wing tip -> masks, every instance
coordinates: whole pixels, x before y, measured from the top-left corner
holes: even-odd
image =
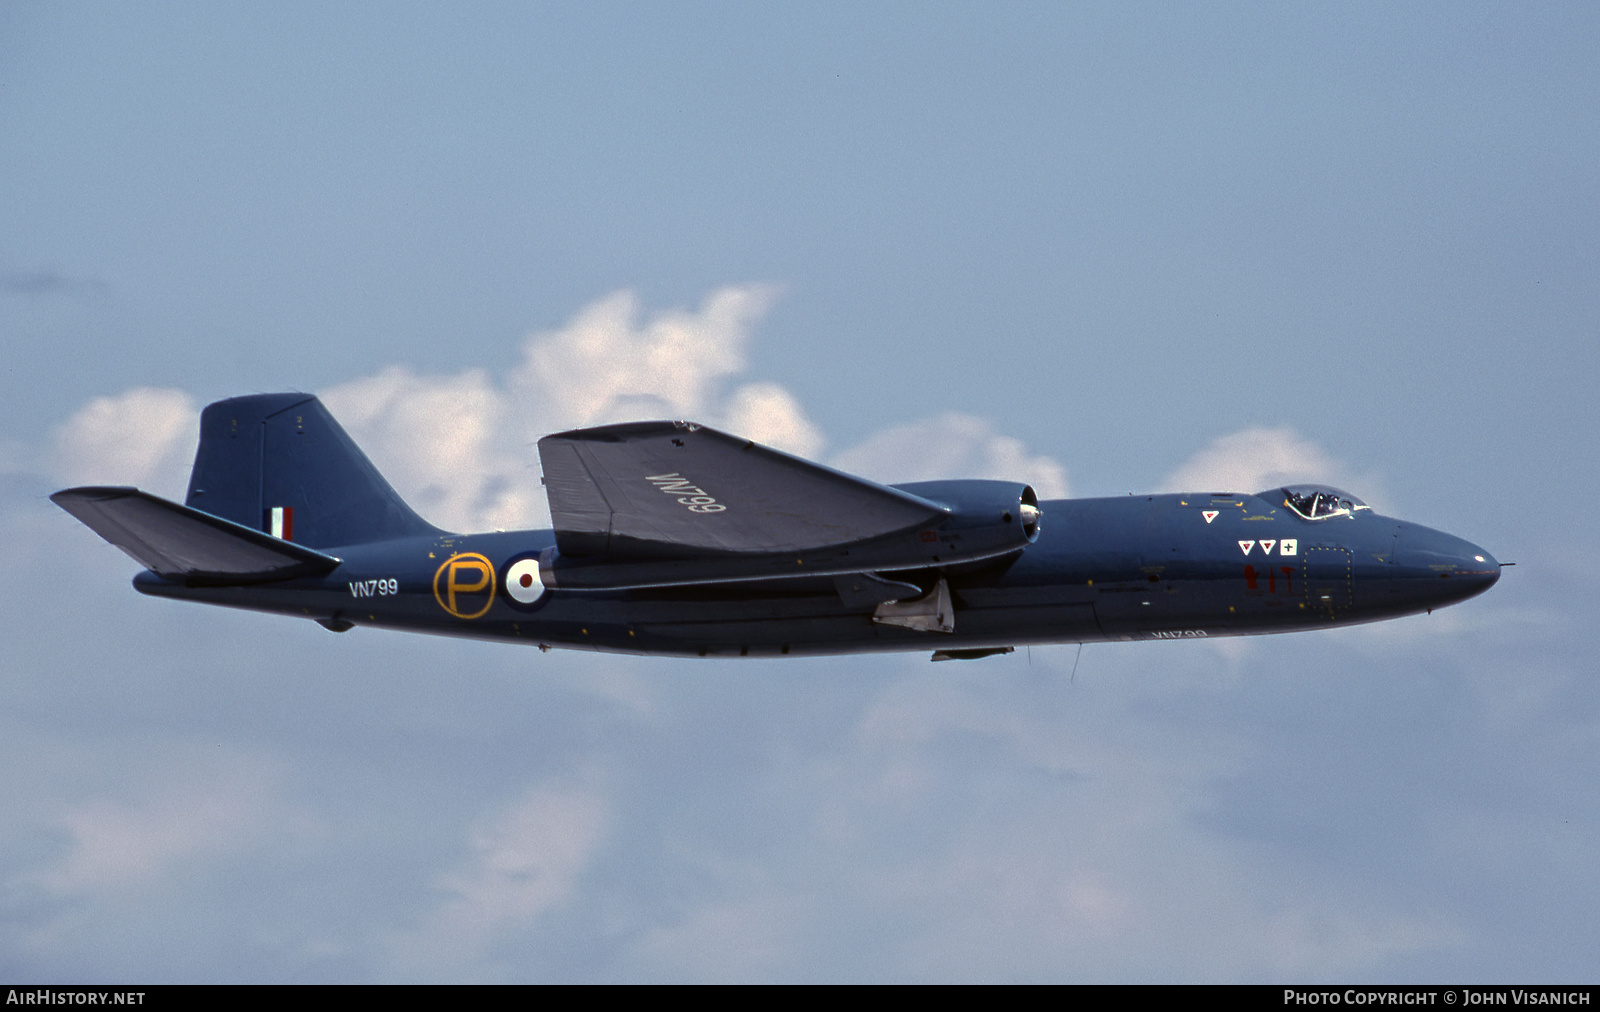
[[[64,501],[83,499],[102,501],[139,493],[141,490],[133,486],[90,485],[86,486],[76,486],[60,490],[50,495],[50,500],[58,504]]]
[[[578,428],[550,434],[541,438],[538,442],[556,441],[620,442],[632,438],[662,435],[671,432],[703,432],[726,436],[720,431],[696,422],[685,420],[646,420]]]

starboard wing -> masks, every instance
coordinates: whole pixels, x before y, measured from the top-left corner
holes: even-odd
[[[949,509],[914,495],[840,472],[692,422],[627,423],[547,435],[538,443],[558,546],[563,555],[621,558],[700,558],[709,555],[794,553],[864,541],[946,519]]]

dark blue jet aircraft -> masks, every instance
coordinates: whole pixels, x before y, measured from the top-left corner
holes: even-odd
[[[554,529],[457,535],[434,528],[410,509],[314,396],[292,393],[239,397],[207,407],[185,506],[127,487],[82,487],[57,492],[52,500],[147,568],[132,581],[145,594],[311,618],[334,632],[358,625],[631,653],[758,656],[932,649],[934,660],[982,657],[1023,644],[1197,638],[1322,628],[1431,610],[1479,594],[1497,581],[1501,567],[1487,551],[1449,534],[1377,515],[1352,495],[1306,484],[1251,494],[1214,492],[1040,502],[1027,484],[982,479],[881,486],[693,423],[643,422],[556,433],[538,442]]]

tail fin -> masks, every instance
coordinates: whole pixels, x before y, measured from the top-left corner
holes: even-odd
[[[213,403],[202,412],[199,444],[186,501],[188,507],[303,545],[322,548],[439,532],[409,508],[316,397],[301,392],[238,397]]]

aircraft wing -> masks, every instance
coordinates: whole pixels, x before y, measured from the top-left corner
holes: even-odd
[[[194,584],[228,585],[259,583],[327,572],[341,564],[336,558],[130,487],[90,486],[63,490],[52,495],[51,500],[141,564],[161,576]]]
[[[565,432],[542,438],[538,444],[558,546],[563,555],[621,558],[696,558],[725,553],[748,554],[793,553],[858,542],[939,522],[950,516],[948,508],[917,496],[865,480],[693,423],[661,421],[623,424]]]

